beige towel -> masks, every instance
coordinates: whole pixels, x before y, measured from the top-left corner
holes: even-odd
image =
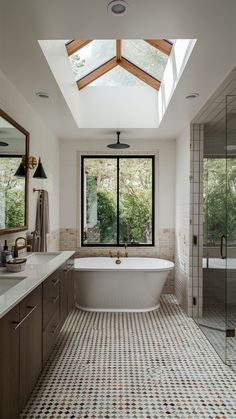
[[[34,251],[38,251],[45,252],[47,251],[47,233],[49,233],[49,205],[48,192],[44,190],[41,190],[38,194],[37,206],[36,211],[36,220],[35,229],[38,235],[38,237],[36,241],[35,239]]]

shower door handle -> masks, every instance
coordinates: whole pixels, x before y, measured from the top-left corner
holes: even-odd
[[[223,249],[225,237],[224,233],[223,235],[222,233],[221,238],[220,251],[221,257],[222,259],[226,259],[226,255],[223,254]]]

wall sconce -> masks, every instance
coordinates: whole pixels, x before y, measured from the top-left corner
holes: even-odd
[[[25,177],[25,169],[34,169],[36,166],[37,166],[36,170],[33,176],[35,178],[47,178],[47,177],[41,162],[41,158],[39,157],[38,163],[38,167],[37,164],[37,160],[35,157],[31,156],[30,156],[27,158],[23,156],[22,159],[22,161],[19,166],[15,174],[16,177]]]

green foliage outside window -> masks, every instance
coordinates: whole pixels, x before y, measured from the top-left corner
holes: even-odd
[[[236,245],[236,158],[230,158],[226,159],[222,158],[209,158],[204,160],[204,165],[203,188],[204,192],[203,197],[204,231],[204,246],[214,246],[219,245],[221,235],[223,234],[227,236],[227,245]]]

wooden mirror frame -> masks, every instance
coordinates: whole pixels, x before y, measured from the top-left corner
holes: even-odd
[[[29,170],[26,166],[25,173],[25,212],[24,210],[25,218],[25,224],[24,226],[1,229],[0,230],[0,235],[8,234],[26,230],[28,229],[29,198]],[[26,130],[12,118],[6,113],[1,109],[0,110],[0,117],[4,118],[9,123],[22,133],[24,134],[25,138],[25,154],[26,162],[29,156],[29,147],[30,135],[28,131]]]

